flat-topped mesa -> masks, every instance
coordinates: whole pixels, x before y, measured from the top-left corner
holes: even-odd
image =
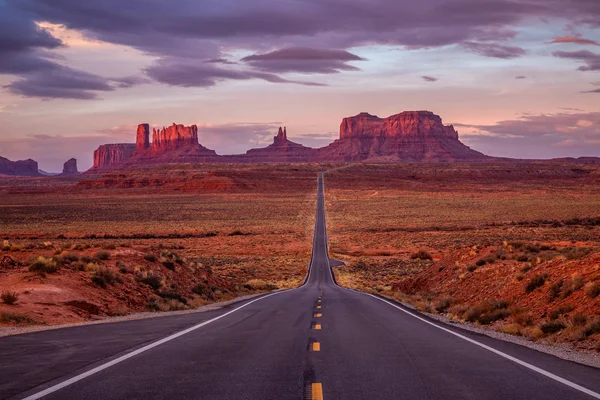
[[[340,139],[350,138],[375,137],[402,137],[423,138],[450,138],[458,140],[458,132],[451,126],[444,126],[441,118],[437,115],[429,111],[407,111],[385,118],[381,118],[364,112],[352,117],[344,118],[340,126]]]
[[[128,159],[136,152],[136,144],[123,143],[121,144],[108,144],[99,146],[94,152],[94,162],[92,170],[102,170],[111,169]]]
[[[28,176],[36,176],[40,175],[38,168],[38,163],[31,159],[15,161],[12,161],[6,158],[0,156],[0,175]]]
[[[198,129],[196,125],[192,125],[187,127],[182,124],[176,125],[178,124],[172,123],[174,124],[166,128],[158,129],[153,129],[152,142],[151,147],[154,152],[159,152],[178,149],[184,147],[198,145]]]

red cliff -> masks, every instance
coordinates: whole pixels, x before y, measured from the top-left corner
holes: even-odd
[[[365,160],[394,162],[399,161],[415,162],[430,161],[444,162],[459,161],[481,161],[489,158],[483,154],[473,150],[461,143],[458,138],[458,132],[451,126],[445,126],[439,116],[429,111],[408,111],[385,118],[380,118],[364,112],[353,117],[344,118],[340,126],[340,138],[330,145],[320,149],[318,159],[324,161],[358,161]]]
[[[123,144],[111,144],[101,145],[98,149],[94,151],[94,162],[92,170],[104,170],[111,169],[121,164],[133,156],[136,150],[136,144],[121,143]]]
[[[174,124],[166,128],[158,129],[153,129],[153,136],[151,148],[153,152],[158,153],[178,149],[184,147],[198,145],[198,129],[196,125],[192,125],[187,127],[181,124],[180,125]],[[138,129],[138,136],[139,134],[139,127]]]

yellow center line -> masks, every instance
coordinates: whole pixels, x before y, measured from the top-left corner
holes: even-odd
[[[323,316],[322,315],[321,313],[318,313],[314,315],[315,318],[319,318]]]
[[[320,305],[315,308],[320,309],[321,309],[321,306]]]
[[[312,383],[311,392],[311,400],[323,400],[323,395],[322,384],[320,383]]]
[[[316,330],[320,330],[321,328],[321,324],[315,324],[314,329]]]
[[[315,351],[320,351],[320,343],[318,342],[313,342],[312,346],[312,350]]]

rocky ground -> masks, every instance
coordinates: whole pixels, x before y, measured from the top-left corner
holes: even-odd
[[[360,165],[335,171],[327,176],[327,204],[330,247],[334,257],[346,261],[347,265],[335,270],[342,285],[387,295],[412,304],[421,310],[445,315],[451,319],[549,344],[566,343],[580,349],[600,352],[600,247],[597,240],[600,228],[600,185],[597,166],[546,165],[536,163],[521,166],[501,165],[478,166],[474,165]]]
[[[0,325],[64,324],[144,311],[162,311],[192,309],[204,304],[231,299],[239,296],[298,285],[306,274],[310,253],[316,186],[316,167],[293,168],[239,167],[223,166],[217,167],[172,166],[159,169],[121,172],[117,181],[111,175],[49,180],[43,187],[37,186],[38,178],[17,178],[19,185],[5,185],[0,207],[2,217],[0,247]],[[230,185],[196,186],[185,183],[208,176],[218,180],[228,179]],[[138,187],[123,186],[121,182],[131,182],[136,180],[152,182]]]

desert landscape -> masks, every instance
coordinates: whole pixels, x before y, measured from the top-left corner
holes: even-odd
[[[346,263],[334,269],[337,281],[344,286],[381,295],[410,304],[420,311],[441,314],[456,322],[471,324],[549,344],[567,345],[590,351],[600,352],[600,249],[597,242],[600,225],[600,165],[595,158],[522,161],[489,157],[463,146],[452,126],[443,126],[441,118],[430,112],[405,112],[383,119],[364,113],[342,120],[339,140],[322,149],[311,149],[289,141],[286,128],[280,128],[271,145],[239,156],[220,156],[198,144],[197,128],[180,125],[153,131],[151,142],[148,123],[138,126],[135,145],[105,145],[96,150],[92,169],[80,175],[70,159],[59,177],[3,177],[0,181],[3,247],[2,251],[0,322],[4,326],[71,323],[139,312],[183,310],[264,291],[297,287],[305,278],[310,260],[317,173],[325,172],[326,202],[331,257]]]
[[[600,192],[600,168],[594,165],[573,166],[568,164],[539,162],[515,164],[355,165],[327,173],[327,206],[331,257],[348,262],[346,266],[334,269],[338,282],[345,286],[388,296],[413,305],[421,311],[443,314],[456,321],[471,323],[545,343],[570,343],[581,349],[600,351],[600,251],[598,247]]]
[[[297,286],[304,280],[310,257],[312,226],[314,222],[315,177],[318,166],[177,165],[146,170],[133,170],[91,178],[66,179],[60,177],[46,178],[43,188],[35,187],[35,178],[24,178],[18,186],[10,178],[0,179],[2,227],[0,290],[5,298],[15,293],[14,305],[5,299],[0,305],[1,325],[60,324],[143,311],[168,311],[194,308],[210,302],[228,300],[241,295]]]

